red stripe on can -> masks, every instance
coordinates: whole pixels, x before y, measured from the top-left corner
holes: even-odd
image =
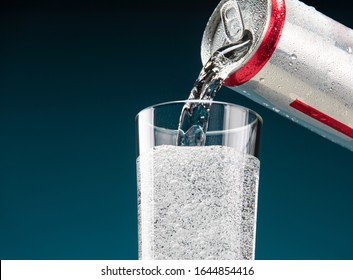
[[[226,79],[224,83],[227,86],[237,86],[242,84],[248,81],[254,77],[264,66],[270,58],[275,50],[281,35],[285,21],[286,13],[286,8],[284,0],[272,0],[272,5],[271,16],[268,28],[266,32],[263,40],[260,45],[258,49],[246,64],[240,69]]]
[[[353,128],[350,127],[325,114],[314,108],[302,102],[297,99],[291,103],[290,102],[290,106],[305,114],[334,129],[342,133],[351,138],[353,138]]]

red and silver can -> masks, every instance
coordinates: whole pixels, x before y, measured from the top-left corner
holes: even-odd
[[[335,21],[303,3],[295,0],[222,0],[213,13],[206,27],[202,41],[201,56],[204,65],[216,50],[240,39],[245,29],[252,34],[252,42],[248,52],[239,61],[232,63],[232,68],[229,75],[224,84],[234,90],[317,133],[353,151],[353,30]]]

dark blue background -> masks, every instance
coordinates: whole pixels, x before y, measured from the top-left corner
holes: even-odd
[[[144,107],[166,101],[185,99],[201,67],[200,54],[200,42],[205,25],[218,1],[169,1],[40,1],[12,2],[1,9],[0,30],[0,259],[137,259],[137,229],[134,116]],[[225,88],[218,94],[217,99],[245,105],[260,113],[264,120],[261,149],[261,179],[260,184],[256,255],[258,259],[353,259],[353,185],[352,181],[353,153],[320,137]],[[304,1],[352,28],[350,5],[345,1],[317,1]]]

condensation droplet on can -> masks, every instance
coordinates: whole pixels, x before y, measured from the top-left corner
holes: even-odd
[[[350,54],[352,54],[353,52],[352,46],[351,48],[350,45],[347,49],[347,52]]]
[[[293,55],[292,53],[290,57],[292,60],[296,60],[297,59],[297,55],[293,53]]]
[[[274,107],[273,110],[274,111],[277,113],[281,112],[280,111],[280,110]]]
[[[292,66],[293,64],[293,62],[289,62],[289,66]]]
[[[260,82],[264,82],[266,80],[264,78],[260,78],[259,80]]]
[[[242,91],[244,95],[245,93],[246,95],[251,96],[251,94],[245,90]]]

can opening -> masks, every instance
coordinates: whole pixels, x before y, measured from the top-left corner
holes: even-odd
[[[284,26],[286,14],[286,9],[284,0],[272,0],[271,14],[269,16],[269,24],[262,40],[259,47],[246,64],[237,71],[231,75],[226,79],[224,84],[227,86],[237,86],[242,84],[248,81],[254,77],[264,66],[270,58],[276,48],[280,38]]]

